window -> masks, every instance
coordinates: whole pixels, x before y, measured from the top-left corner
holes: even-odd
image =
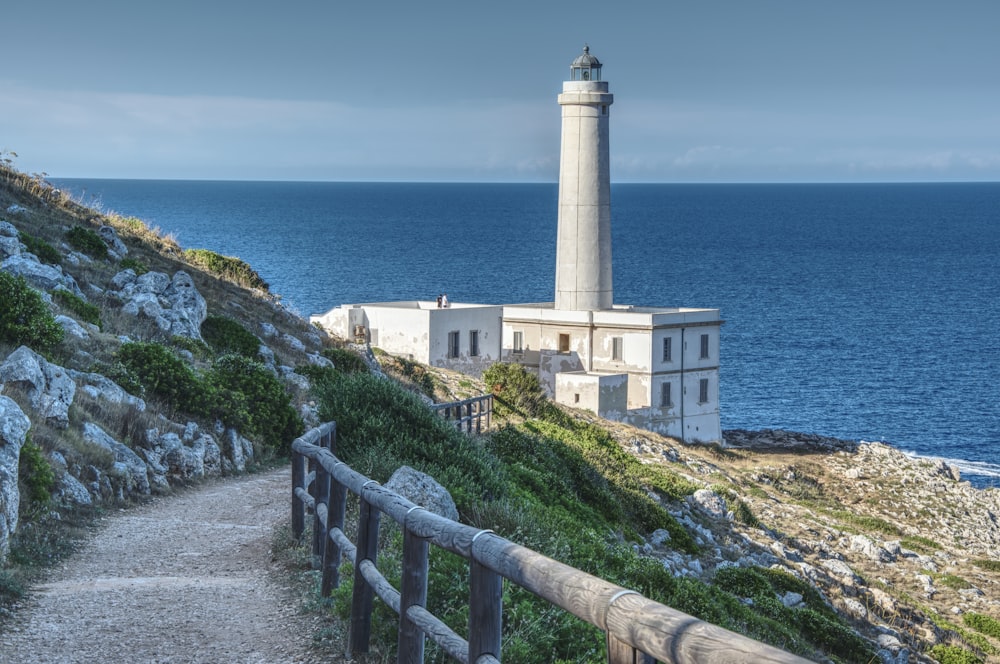
[[[663,339],[663,343],[662,362],[672,362],[672,338],[668,336]]]
[[[558,348],[558,352],[563,353],[570,353],[570,334],[559,334]]]
[[[700,350],[700,359],[705,359],[709,358],[709,334],[702,334],[700,338],[701,345]]]
[[[513,331],[513,352],[519,354],[524,352],[523,335],[523,331]]]
[[[475,357],[479,356],[479,330],[471,330],[469,333],[469,354],[471,357]]]
[[[661,383],[660,398],[660,406],[665,408],[672,406],[671,395],[671,382],[665,382]]]
[[[612,361],[621,362],[623,359],[623,337],[612,337]]]
[[[455,358],[459,357],[460,345],[460,337],[458,331],[449,332],[448,345],[448,358]]]
[[[709,379],[700,379],[699,390],[699,403],[702,404],[708,403],[709,399],[708,395],[709,389]]]

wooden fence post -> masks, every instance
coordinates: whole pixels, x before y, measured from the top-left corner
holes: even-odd
[[[323,551],[321,587],[321,597],[329,597],[333,589],[339,586],[339,569],[342,553],[340,545],[330,538],[330,533],[335,529],[339,529],[342,533],[344,525],[346,508],[347,487],[338,482],[331,474],[327,478],[330,483],[327,504],[327,522],[326,539]],[[334,423],[328,436],[324,441],[326,449],[335,455],[336,445],[336,427]]]
[[[368,480],[359,494],[360,502],[360,511],[358,528],[357,551],[355,561],[353,594],[352,599],[350,645],[352,653],[367,653],[369,649],[374,591],[362,574],[362,562],[368,560],[375,564],[377,559],[378,539],[381,513],[364,498],[364,488],[376,482]]]
[[[305,475],[303,469],[305,460],[304,456],[293,451],[292,456],[292,485],[291,518],[292,536],[296,541],[300,540],[304,531],[305,510],[305,506],[303,502],[296,494],[296,490],[303,486]]]
[[[501,657],[502,613],[502,576],[478,562],[475,550],[476,541],[480,536],[493,532],[489,530],[482,530],[473,537],[470,564],[470,606],[469,629],[469,663],[476,662],[482,655],[491,655],[499,661]]]
[[[398,639],[398,664],[424,664],[425,633],[408,618],[407,609],[411,606],[426,607],[428,572],[429,544],[427,539],[419,537],[411,532],[406,526],[404,518],[403,529],[403,563],[400,593],[400,617]],[[407,516],[414,510],[423,510],[417,506],[410,509]]]
[[[328,525],[329,521],[329,507],[331,487],[331,480],[330,475],[318,460],[315,464],[315,479],[313,485],[314,512],[312,564],[314,569],[323,569],[323,565],[326,558],[326,549],[329,543]],[[328,509],[325,518],[326,524],[321,518],[319,507],[321,504]],[[322,447],[326,447],[326,441],[320,441]]]

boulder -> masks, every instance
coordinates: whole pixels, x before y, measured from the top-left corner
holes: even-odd
[[[396,470],[385,485],[385,488],[395,492],[431,512],[454,521],[458,521],[459,516],[457,508],[449,492],[432,477],[408,466],[402,466]]]
[[[119,238],[116,231],[113,227],[104,225],[98,229],[98,233],[110,250],[120,258],[128,254],[128,250],[125,244]]]
[[[725,518],[728,512],[728,507],[724,499],[716,493],[707,489],[701,489],[694,492],[687,500],[690,504],[711,517],[719,519]]]
[[[129,393],[112,380],[101,374],[76,371],[68,368],[67,373],[75,382],[80,390],[96,400],[104,400],[118,404],[126,404],[143,413],[147,407],[144,400]]]
[[[95,424],[88,422],[83,425],[83,436],[85,441],[108,450],[114,455],[116,469],[126,480],[124,488],[137,493],[147,495],[151,492],[147,465],[133,450],[116,440]]]
[[[0,367],[0,384],[17,384],[27,391],[33,409],[47,421],[57,428],[67,428],[69,422],[68,411],[75,395],[76,385],[65,369],[49,362],[26,346],[22,346],[12,352]]]
[[[197,290],[191,277],[185,271],[178,271],[172,279],[164,273],[150,272],[136,278],[133,270],[123,270],[112,279],[112,283],[119,289],[115,294],[124,301],[122,311],[130,315],[150,318],[162,330],[170,334],[202,340],[200,329],[207,315],[207,302]]]
[[[82,339],[88,339],[91,335],[82,325],[73,318],[63,315],[59,315],[55,316],[55,322],[63,328],[67,336]]]
[[[0,396],[0,562],[4,561],[9,551],[11,535],[17,530],[20,499],[18,481],[20,452],[31,424],[30,420],[13,400],[5,396]]]
[[[63,288],[84,299],[85,296],[72,276],[64,273],[61,267],[41,263],[33,254],[21,253],[7,257],[0,265],[1,269],[17,276],[22,276],[28,284],[39,290],[46,291]]]
[[[5,260],[9,257],[19,255],[22,249],[21,244],[17,237],[6,236],[0,233],[0,261]]]

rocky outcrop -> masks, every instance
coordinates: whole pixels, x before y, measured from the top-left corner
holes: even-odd
[[[96,400],[103,400],[117,404],[125,404],[140,412],[146,411],[146,404],[144,400],[129,393],[112,380],[101,374],[66,369],[67,374],[75,381],[79,390]]]
[[[48,291],[60,288],[67,290],[84,299],[85,296],[72,276],[64,272],[61,267],[41,263],[32,253],[19,253],[4,259],[0,265],[0,269],[24,278],[31,285],[39,290]]]
[[[83,425],[83,437],[86,442],[111,452],[114,457],[113,472],[123,480],[122,490],[126,493],[136,493],[142,495],[148,495],[151,491],[148,466],[131,448],[116,440],[96,424],[88,422]]]
[[[129,269],[116,274],[111,284],[119,290],[110,293],[123,301],[122,311],[127,314],[152,320],[165,333],[201,340],[201,325],[207,317],[207,304],[204,298],[198,291],[190,275],[180,270],[171,278],[163,273],[152,271],[137,277],[133,270]]]
[[[30,398],[32,409],[38,412],[44,419],[57,428],[67,428],[69,421],[68,412],[75,394],[76,384],[64,368],[50,363],[26,346],[22,346],[10,354],[0,367],[0,385],[16,385],[25,390]]]
[[[30,426],[30,421],[13,400],[5,396],[0,396],[0,564],[5,559],[10,547],[10,536],[17,528],[20,503],[18,480],[18,471],[21,449]]]
[[[723,431],[724,446],[728,447],[767,450],[810,451],[854,451],[858,444],[852,441],[817,435],[771,429],[752,431],[736,429]]]
[[[407,466],[402,466],[396,470],[386,483],[385,488],[395,492],[427,510],[433,513],[455,521],[459,520],[459,514],[453,499],[448,491],[430,476]]]

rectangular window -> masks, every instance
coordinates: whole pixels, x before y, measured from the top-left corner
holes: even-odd
[[[523,335],[523,331],[514,331],[513,336],[513,352],[519,354],[524,352]]]
[[[665,382],[661,383],[660,398],[660,406],[665,408],[672,406],[671,395],[671,382]]]
[[[705,359],[709,358],[709,334],[702,334],[700,338],[701,344],[700,355],[700,359]]]
[[[448,358],[458,358],[460,350],[460,335],[459,331],[449,332],[448,343]]]
[[[623,337],[612,337],[612,361],[621,362],[623,359]]]
[[[570,352],[570,334],[559,334],[559,339],[558,352],[562,353],[566,353]]]
[[[700,379],[699,390],[699,403],[702,404],[708,403],[709,399],[708,395],[709,389],[709,379]]]
[[[471,357],[475,357],[479,356],[479,330],[471,330],[469,333],[469,353]]]
[[[668,336],[663,339],[662,362],[672,362],[672,338]]]

